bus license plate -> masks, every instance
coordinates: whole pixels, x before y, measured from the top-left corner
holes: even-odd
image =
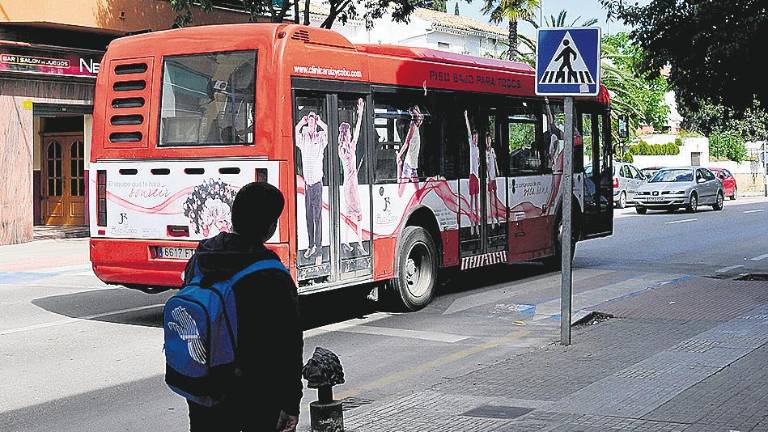
[[[158,258],[166,259],[170,259],[187,260],[191,258],[195,251],[195,249],[188,248],[172,247],[160,247],[159,250]]]

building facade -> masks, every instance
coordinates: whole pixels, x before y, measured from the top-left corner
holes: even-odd
[[[0,245],[31,241],[35,225],[77,226],[87,224],[87,174],[95,80],[104,51],[111,40],[129,33],[168,29],[173,25],[176,15],[166,0],[69,0],[65,2],[50,0],[3,0],[0,4],[0,164],[3,168],[0,184]],[[248,22],[248,14],[216,7],[210,14],[193,9],[193,21],[197,24]]]

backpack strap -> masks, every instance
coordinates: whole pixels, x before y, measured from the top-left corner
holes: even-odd
[[[257,261],[235,274],[228,280],[232,287],[243,278],[251,274],[259,271],[271,269],[282,271],[290,275],[290,273],[280,260],[274,259],[263,260]]]
[[[193,273],[191,281],[190,279],[190,284],[197,285],[201,283],[203,275],[202,274],[199,268],[199,266],[197,258],[195,256],[193,266]]]

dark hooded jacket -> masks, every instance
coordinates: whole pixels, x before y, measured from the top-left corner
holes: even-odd
[[[298,415],[302,389],[301,377],[303,342],[298,309],[297,288],[290,275],[278,270],[268,269],[248,275],[233,286],[237,310],[238,339],[237,354],[238,362],[243,374],[235,392],[236,403],[256,411],[265,406],[269,407],[265,416],[275,416],[275,423],[280,410],[293,415]],[[191,280],[193,266],[196,261],[203,276],[202,286],[209,285],[213,282],[226,279],[258,260],[280,258],[261,244],[254,244],[234,233],[222,233],[200,243],[185,272],[185,284]]]

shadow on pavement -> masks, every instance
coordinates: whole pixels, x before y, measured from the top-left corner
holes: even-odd
[[[47,311],[68,317],[114,323],[154,327],[162,327],[162,307],[166,300],[176,292],[172,290],[154,294],[150,294],[127,288],[109,288],[98,290],[34,299],[33,304]],[[369,300],[367,296],[373,286],[366,285],[300,296],[300,305],[304,330],[365,316],[378,311],[397,311],[391,303],[383,301],[376,302]],[[506,266],[495,266],[464,272],[455,271],[443,273],[438,288],[437,297],[455,294],[468,293],[499,284],[547,274],[543,266],[532,264],[521,264]],[[380,299],[385,297],[380,292]]]

